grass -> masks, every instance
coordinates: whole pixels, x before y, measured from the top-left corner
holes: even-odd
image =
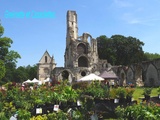
[[[139,98],[143,98],[145,96],[141,94],[143,94],[143,89],[145,88],[141,87],[137,87],[136,86],[135,91],[133,94],[133,99],[139,101]],[[151,94],[151,96],[158,96],[157,88],[153,88]]]

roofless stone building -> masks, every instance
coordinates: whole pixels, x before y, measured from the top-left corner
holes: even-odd
[[[93,38],[92,37],[89,33],[83,33],[82,36],[78,36],[78,30],[77,15],[75,11],[67,11],[67,26],[66,43],[66,47],[64,57],[64,63],[65,63],[64,67],[56,67],[56,64],[53,56],[50,56],[48,52],[46,51],[43,55],[38,64],[38,78],[39,80],[43,80],[47,78],[48,77],[52,78],[53,77],[53,75],[56,80],[63,80],[67,79],[71,82],[73,82],[78,79],[91,73],[99,74],[103,71],[105,70],[114,72],[118,75],[119,79],[119,84],[123,86],[124,85],[129,83],[133,83],[134,85],[143,86],[143,85],[150,86],[159,86],[160,84],[160,59],[155,60],[131,65],[126,67],[127,66],[110,66],[112,65],[106,61],[108,60],[100,60],[98,56],[97,45],[97,40]]]
[[[45,77],[51,77],[51,72],[53,76],[54,75],[57,80],[62,80],[67,79],[71,82],[73,82],[76,80],[81,78],[82,77],[91,73],[94,73],[99,74],[101,71],[106,70],[107,70],[112,67],[111,66],[107,61],[108,60],[100,60],[98,56],[97,45],[97,40],[93,38],[92,37],[89,33],[83,33],[82,36],[78,36],[78,30],[77,15],[75,11],[68,11],[67,14],[67,26],[66,43],[65,56],[64,54],[65,60],[65,66],[63,67],[56,67],[56,64],[52,55],[52,58],[47,51],[44,54],[40,60],[38,64],[38,78],[39,80],[43,80],[47,78]]]

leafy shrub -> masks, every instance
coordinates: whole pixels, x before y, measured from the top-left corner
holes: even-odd
[[[160,118],[160,107],[158,107],[152,103],[148,104],[136,104],[131,106],[123,107],[118,106],[116,109],[116,111],[115,111],[117,116],[119,116],[117,117],[121,119],[134,120],[156,120]]]
[[[0,120],[8,120],[6,117],[4,112],[0,112]]]
[[[23,120],[30,120],[31,116],[31,113],[29,111],[22,109],[21,108],[18,112],[18,119]]]
[[[158,94],[160,94],[160,87],[158,87],[157,90]]]
[[[152,88],[146,88],[148,87],[144,88],[143,93],[143,95],[148,95],[149,97],[152,91]]]
[[[126,90],[126,96],[128,97],[132,97],[135,90],[134,88],[127,87]]]
[[[88,85],[86,89],[84,90],[85,94],[87,94],[93,96],[95,98],[103,98],[108,97],[108,89],[105,88],[105,89],[102,87],[100,82],[93,82],[89,85]]]
[[[121,87],[118,87],[117,90],[117,94],[119,98],[125,98],[126,96],[126,92],[125,88]]]

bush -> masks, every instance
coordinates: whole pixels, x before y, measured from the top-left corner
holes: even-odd
[[[151,96],[150,95],[152,91],[152,88],[144,88],[143,93],[143,95]]]
[[[115,111],[117,116],[119,116],[117,117],[121,119],[134,120],[156,120],[160,118],[160,107],[158,107],[154,104],[152,103],[148,104],[144,103],[145,104],[136,104],[131,106],[123,107],[118,106]]]
[[[157,90],[158,94],[160,94],[160,87],[158,87]]]
[[[31,116],[31,113],[29,111],[25,110],[19,110],[18,113],[18,119],[23,120],[30,120]]]

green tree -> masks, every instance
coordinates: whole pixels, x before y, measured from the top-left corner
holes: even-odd
[[[99,58],[102,59],[107,59],[108,61],[109,62],[114,65],[129,65],[129,64],[141,62],[143,59],[144,61],[144,53],[142,47],[144,44],[144,43],[140,41],[140,40],[130,36],[128,37],[127,37],[120,35],[114,35],[110,37],[112,38],[108,38],[104,35],[97,38],[98,50]]]
[[[103,35],[97,38],[97,40],[98,52],[100,60],[101,59],[107,59],[109,63],[110,62],[111,64],[115,64],[116,60],[116,56],[115,52],[113,48],[114,46],[113,45],[113,41],[111,39],[104,35]]]
[[[19,54],[16,52],[12,50],[10,50],[8,49],[12,46],[11,45],[13,42],[10,38],[6,37],[1,37],[3,35],[4,31],[4,29],[1,25],[0,23],[0,61],[1,60],[2,60],[4,64],[5,68],[5,70],[6,72],[2,74],[5,74],[4,79],[3,77],[1,82],[0,80],[0,83],[6,82],[10,81],[10,80],[13,75],[9,74],[11,73],[16,69],[16,65],[18,57],[19,58],[21,58]]]
[[[29,70],[28,71],[29,79],[32,79],[37,78],[37,65],[34,65],[32,66],[29,65],[25,68]],[[30,67],[29,68],[29,66],[30,66]]]
[[[28,73],[26,73],[26,68],[21,66],[17,68],[14,72],[14,80],[15,82],[19,82],[19,83],[24,81],[28,79]]]
[[[4,77],[5,73],[5,68],[4,63],[1,59],[0,62],[0,80]]]
[[[146,59],[144,60],[152,60],[160,58],[160,54],[156,53],[153,53],[145,52],[145,55]]]
[[[28,79],[33,80],[31,79],[37,78],[37,65],[32,65],[34,66],[27,65],[29,66],[24,67],[26,66],[19,66],[14,72],[13,77],[15,82],[23,82]]]

